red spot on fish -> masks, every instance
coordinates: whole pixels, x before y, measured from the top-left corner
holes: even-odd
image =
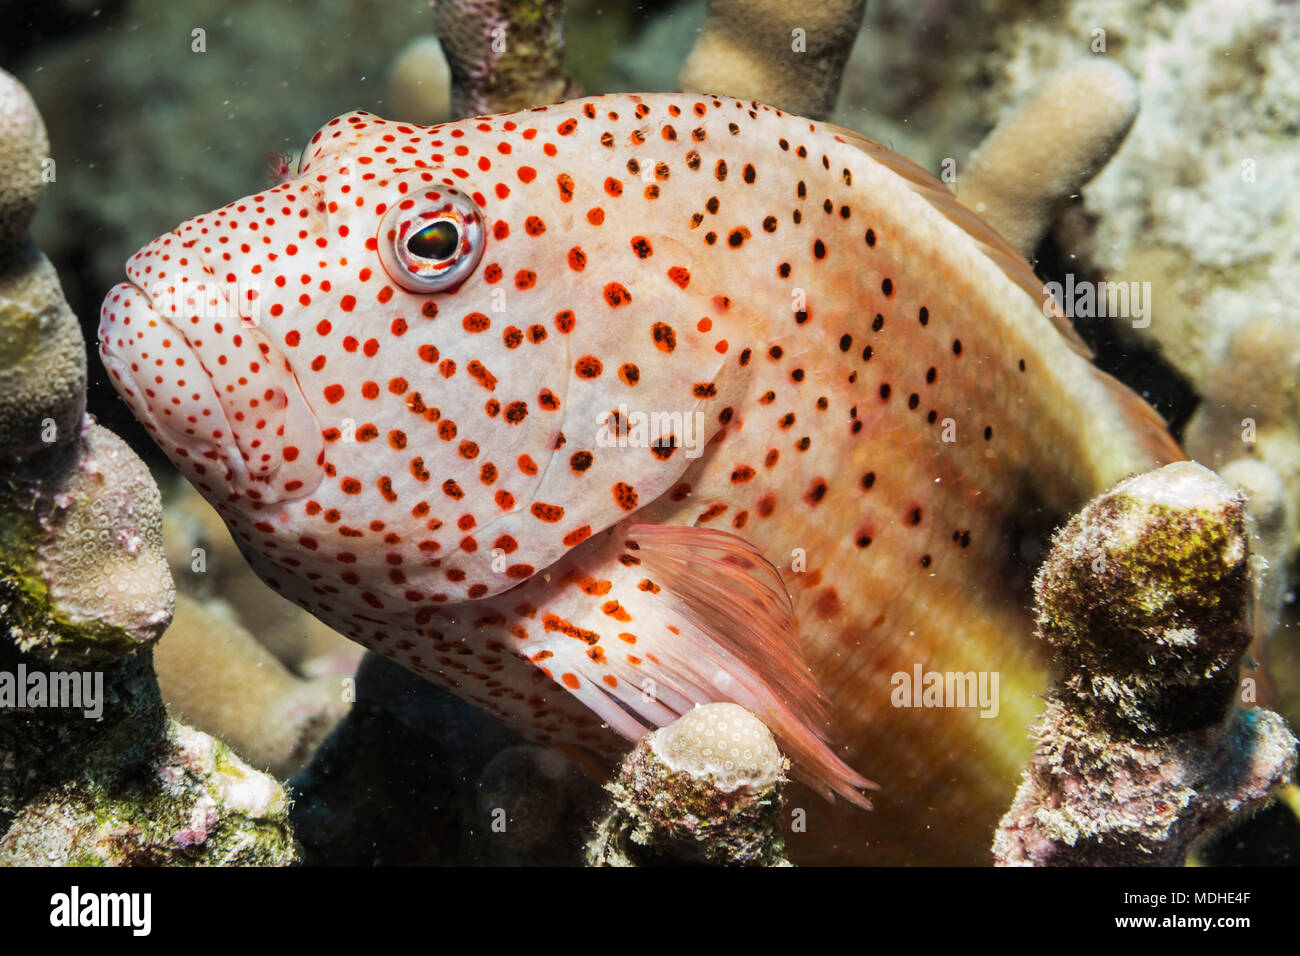
[[[638,502],[638,496],[633,486],[623,482],[618,482],[613,485],[611,490],[614,500],[623,511],[632,511],[636,509]]]

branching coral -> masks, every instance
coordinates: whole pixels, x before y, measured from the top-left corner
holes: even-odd
[[[1085,215],[1060,222],[1057,239],[1077,256],[1080,272],[1116,283],[1144,283],[1150,288],[1150,321],[1134,323],[1128,315],[1112,316],[1117,330],[1163,355],[1204,401],[1187,429],[1185,444],[1191,454],[1217,468],[1247,455],[1264,460],[1285,484],[1291,531],[1288,558],[1300,544],[1300,394],[1300,328],[1289,302],[1300,275],[1296,222],[1300,214],[1293,118],[1300,103],[1300,22],[1290,7],[1265,0],[1244,0],[1231,4],[1197,0],[1175,7],[1148,3],[1117,6],[1104,0],[1070,0],[1057,17],[1018,24],[1003,37],[1003,98],[1023,95],[1035,71],[1103,36],[1110,57],[1137,75],[1143,108],[1115,161],[1081,192]]]
[[[42,119],[33,101],[19,82],[8,73],[0,71],[0,169],[6,170],[6,176],[0,182],[0,254],[7,257],[15,247],[24,242],[38,205],[43,187],[42,171],[49,154],[47,137]]]
[[[421,36],[411,41],[398,54],[391,69],[388,85],[387,113],[391,118],[423,125],[435,125],[451,119],[451,79],[450,68],[438,38],[434,36]]]
[[[0,543],[0,596],[17,646],[50,660],[101,660],[157,640],[171,616],[172,584],[161,550],[159,495],[143,465],[115,435],[84,421],[85,359],[79,324],[67,305],[53,269],[29,240],[8,247],[0,266],[0,323],[4,336],[0,362]],[[0,223],[29,224],[40,192],[31,190],[32,164],[39,166],[48,147],[39,117],[25,89],[9,74],[0,74],[0,115],[6,116],[13,138],[6,142],[0,174],[0,189]]]
[[[24,88],[5,72],[0,75],[0,303],[0,624],[0,865],[95,864],[283,864],[295,860],[284,793],[273,779],[251,770],[214,740],[166,719],[148,653],[172,617],[173,587],[161,544],[161,498],[146,468],[118,437],[85,417],[84,341],[53,270],[24,234],[35,210],[47,146],[39,115]]]
[[[1094,178],[1119,147],[1137,115],[1138,97],[1136,82],[1126,70],[1100,57],[1075,63],[1049,76],[1020,108],[1001,122],[978,147],[965,171],[957,171],[956,191],[960,201],[987,220],[1025,256],[1030,258],[1062,204],[1084,184]]]
[[[101,781],[43,791],[17,814],[0,839],[0,866],[72,865],[77,866],[231,866],[277,866],[296,862],[296,851],[287,825],[288,799],[275,779],[251,769],[227,748],[207,735],[176,723],[167,724],[162,749],[146,774],[110,782]]]
[[[862,20],[866,0],[839,0],[799,6],[777,0],[711,0],[704,28],[679,77],[680,89],[727,95],[762,102],[796,114],[823,119],[831,113],[838,96],[842,72]]]
[[[39,203],[49,150],[43,123],[27,91],[16,79],[0,70],[0,220],[0,455],[12,461],[73,441],[84,410],[85,370],[84,345],[76,318],[69,309],[52,267],[26,235]]]
[[[1035,733],[1038,746],[1011,809],[1003,819],[992,849],[998,862],[1007,865],[1178,865],[1196,840],[1232,816],[1263,806],[1295,770],[1297,742],[1276,713],[1236,705],[1242,659],[1253,636],[1248,521],[1242,495],[1207,469],[1184,461],[1126,481],[1092,502],[1059,533],[1036,583],[1039,635],[1052,647],[1060,674]]]
[[[1227,476],[1250,476],[1251,510],[1258,511],[1264,486],[1282,489],[1276,536],[1259,548],[1268,565],[1257,621],[1259,638],[1271,637],[1274,647],[1257,649],[1257,656],[1297,660],[1296,629],[1279,626],[1287,613],[1281,596],[1293,590],[1300,539],[1300,326],[1292,301],[1300,276],[1300,163],[1297,159],[1294,118],[1300,108],[1300,19],[1291,5],[1255,0],[1115,4],[1109,0],[1058,0],[1053,16],[1015,22],[1002,32],[985,65],[996,81],[990,95],[1004,102],[1025,97],[1043,70],[1100,42],[1107,58],[1127,67],[1138,79],[1142,110],[1112,163],[1081,190],[1080,206],[1055,224],[1055,243],[1070,254],[1075,277],[1145,291],[1145,317],[1122,314],[1105,319],[1122,338],[1164,358],[1200,403],[1183,432],[1187,453]],[[1271,669],[1283,701],[1300,699],[1300,668]],[[1293,704],[1285,712],[1294,723],[1300,714]]]
[[[617,780],[609,786],[615,807],[601,822],[587,850],[589,866],[632,866],[673,859],[731,865],[783,865],[784,846],[780,831],[781,802],[779,788],[788,765],[767,728],[754,715],[734,703],[703,704],[668,725],[647,735],[625,760]]]
[[[253,766],[266,768],[279,777],[287,777],[301,768],[319,743],[346,713],[342,682],[337,679],[302,680],[294,675],[240,624],[183,595],[178,595],[174,622],[155,649],[154,659],[161,691],[170,713],[177,719],[222,738]]]

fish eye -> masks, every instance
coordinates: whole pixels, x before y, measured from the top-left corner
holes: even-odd
[[[433,261],[444,261],[453,257],[460,245],[461,235],[459,225],[452,219],[438,219],[414,232],[406,239],[406,250],[412,257]]]
[[[413,292],[437,292],[454,288],[471,276],[482,256],[486,239],[483,212],[470,197],[451,187],[421,182],[406,189],[406,195],[386,212],[381,222],[377,241],[382,265],[390,278],[404,289]]]

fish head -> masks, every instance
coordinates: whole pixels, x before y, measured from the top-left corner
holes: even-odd
[[[737,332],[726,299],[692,282],[693,255],[673,235],[688,209],[650,202],[656,173],[638,178],[633,150],[601,148],[599,123],[577,128],[583,101],[559,108],[420,128],[354,112],[331,120],[308,143],[296,177],[180,225],[135,253],[101,311],[100,353],[117,390],[175,464],[223,515],[246,554],[274,564],[286,576],[319,581],[344,570],[348,584],[366,583],[371,606],[473,600],[506,591],[667,491],[725,422],[735,384],[726,371],[727,329]],[[623,191],[645,191],[639,203],[619,202]],[[354,569],[382,568],[377,580]]]

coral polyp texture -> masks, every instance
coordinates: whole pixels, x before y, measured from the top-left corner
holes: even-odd
[[[1221,823],[1264,806],[1295,771],[1297,741],[1276,713],[1237,704],[1243,657],[1253,637],[1248,518],[1242,494],[1201,465],[1178,463],[1126,481],[1092,502],[1059,533],[1036,583],[1039,635],[1053,648],[1058,675],[1035,733],[1036,749],[1023,783],[995,838],[994,857],[1003,865],[1181,865],[1192,845]]]
[[[634,866],[674,860],[730,865],[785,865],[780,827],[781,802],[780,791],[788,764],[766,726],[755,716],[734,703],[703,704],[643,739],[625,760],[617,779],[608,786],[615,806],[600,823],[586,850],[589,866]]]
[[[695,778],[711,777],[713,786],[724,792],[733,792],[741,787],[760,789],[773,786],[781,779],[784,761],[770,731],[754,716],[738,705],[721,703],[699,706],[673,723],[652,733],[649,739],[650,747],[671,773],[683,772]]]

